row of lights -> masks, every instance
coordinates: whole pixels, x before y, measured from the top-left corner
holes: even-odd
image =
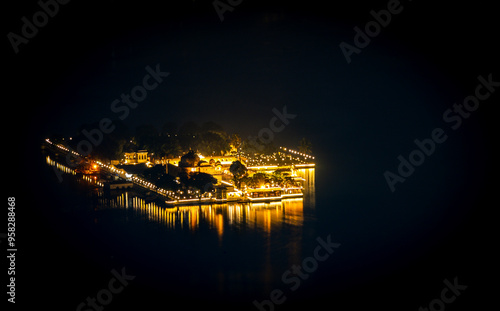
[[[100,166],[105,168],[111,171],[111,172],[115,172],[119,174],[124,175],[126,179],[130,178],[135,182],[144,186],[152,190],[154,190],[161,193],[166,195],[167,194],[173,193],[173,192],[165,190],[166,189],[159,188],[155,185],[152,183],[127,173],[123,170],[117,169],[113,166],[107,165],[99,161],[95,162]]]
[[[277,157],[274,153],[272,156],[266,155],[261,155],[257,158],[249,159],[248,162],[249,165],[268,165],[273,163],[277,164],[280,161],[285,163],[280,163],[283,165],[289,165],[287,161],[292,161],[290,165],[297,164],[296,162],[297,162],[301,164],[306,164],[310,162],[306,161],[305,161],[298,157],[292,157],[291,155],[287,157],[285,156],[281,156]]]
[[[59,144],[55,144],[52,142],[47,138],[45,141],[50,144],[53,145],[54,145],[59,148],[67,152],[71,152],[73,154],[77,156],[80,156],[80,154],[72,150],[70,150],[64,146]]]
[[[157,187],[157,186],[152,183],[135,176],[130,175],[123,170],[117,169],[113,166],[105,164],[99,161],[95,161],[96,164],[109,170],[112,172],[117,173],[123,175],[127,178],[132,177],[131,180],[152,190],[154,190],[165,195],[168,195],[177,199],[181,199],[180,193],[181,195],[184,191],[178,190],[176,192]],[[70,152],[70,150],[62,145],[56,144],[55,146],[67,152]],[[189,198],[193,198],[193,195],[190,193],[199,193],[199,191],[194,191],[188,190],[187,193]],[[46,142],[52,145],[55,145],[47,137]],[[74,155],[79,155],[77,152],[71,151]],[[99,182],[96,182],[98,185],[103,186],[103,184]],[[186,195],[184,195],[183,198],[186,199]],[[87,177],[89,182],[91,179]]]
[[[280,147],[280,149],[281,149],[288,152],[302,156],[306,158],[314,159],[314,157],[310,155],[308,155],[304,153],[299,152],[291,149],[283,148],[285,147]]]
[[[58,169],[66,173],[69,173],[73,175],[77,175],[76,174],[75,170],[72,169],[56,162],[53,160],[48,156],[46,158],[47,163],[52,166],[54,166]]]
[[[134,176],[132,180],[139,184],[141,184],[149,189],[154,190],[165,195],[168,195],[177,199],[181,199],[182,190],[177,190],[176,192],[159,188],[152,183],[144,180],[138,177]],[[95,161],[99,166],[104,167],[109,170],[123,175],[127,178],[132,177],[123,170],[116,169],[114,166],[107,165],[99,161]],[[196,194],[200,193],[198,190],[194,191],[188,190],[186,195],[182,196],[183,199],[197,197]],[[305,157],[314,159],[314,157],[297,152],[292,150],[288,150],[289,152],[293,153],[298,154]],[[61,145],[55,145],[56,146],[61,149],[67,152],[71,151],[69,149]],[[46,140],[49,144],[54,145],[52,142],[47,138]],[[269,162],[269,156],[262,156],[260,157],[265,157]],[[273,160],[276,160],[276,156],[277,155],[273,154]],[[287,152],[287,148],[279,147],[285,151]],[[72,153],[76,155],[80,155],[79,154],[71,150]],[[250,162],[255,162],[258,160],[251,159]],[[211,196],[211,193],[208,194]]]
[[[131,179],[135,182],[149,188],[149,189],[154,190],[165,195],[166,195],[179,199],[182,197],[180,195],[185,193],[182,190],[172,191],[157,187],[156,185],[148,181],[147,181],[135,176],[134,175]],[[199,193],[199,191],[194,191],[188,190],[187,193],[189,198],[193,198],[192,197],[191,193]],[[110,169],[112,170],[119,171],[114,168],[114,167],[110,167]],[[186,198],[186,195],[184,195],[183,198]],[[106,166],[104,167],[109,167],[109,166],[104,165]]]
[[[157,187],[157,186],[152,183],[135,176],[130,179],[135,182],[144,186],[152,190],[156,191],[165,195],[170,196],[176,199],[180,199],[193,198],[193,195],[199,193],[199,190],[194,191],[188,190],[186,195],[182,190],[172,191]],[[123,174],[121,170],[116,169],[115,167],[106,165],[99,161],[96,161],[96,163],[112,171],[113,172],[117,172]],[[130,178],[126,172],[124,177]],[[198,198],[195,195],[194,198]],[[180,195],[185,194],[182,196]]]
[[[99,186],[102,187],[105,185],[102,182],[98,181],[96,177],[94,175],[94,178],[91,178],[87,176],[84,176],[83,179],[90,183],[94,183]]]

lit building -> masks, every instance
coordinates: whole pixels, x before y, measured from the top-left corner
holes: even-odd
[[[231,164],[235,161],[240,160],[244,166],[247,160],[245,157],[227,156],[213,156],[205,157],[198,154],[200,160],[196,166],[188,167],[183,168],[188,172],[198,172],[211,174],[215,177],[220,180],[220,178],[215,175],[221,175],[225,170],[228,171]],[[166,173],[176,176],[181,158],[177,158],[169,159],[167,161]]]
[[[136,152],[126,152],[125,155],[125,164],[133,164],[146,163],[148,160],[148,154],[147,150],[139,150]]]

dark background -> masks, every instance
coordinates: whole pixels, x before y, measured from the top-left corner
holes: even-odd
[[[366,232],[344,230],[336,239],[344,245],[338,253],[336,268],[315,274],[314,285],[299,290],[279,309],[323,308],[345,310],[376,308],[391,310],[416,310],[440,295],[444,280],[458,276],[459,282],[470,286],[447,310],[473,310],[495,305],[496,247],[495,191],[497,186],[495,152],[498,93],[494,94],[454,132],[442,120],[442,112],[474,92],[478,76],[493,73],[493,80],[500,80],[498,64],[498,15],[493,3],[485,1],[438,3],[427,1],[401,2],[404,8],[376,38],[347,64],[338,46],[343,41],[352,44],[355,26],[361,27],[372,19],[368,12],[386,8],[387,1],[337,3],[331,2],[244,1],[220,21],[210,1],[155,2],[75,1],[61,6],[57,15],[15,55],[6,35],[11,31],[20,34],[22,16],[32,17],[39,8],[35,0],[4,4],[4,86],[3,159],[7,197],[17,197],[17,307],[34,304],[43,309],[63,310],[108,282],[111,268],[127,266],[127,257],[102,265],[85,256],[66,234],[72,224],[52,221],[63,203],[59,193],[45,187],[40,150],[43,139],[56,133],[70,134],[80,125],[113,116],[109,108],[110,102],[139,83],[145,74],[144,67],[157,65],[172,74],[125,120],[130,128],[147,122],[159,127],[166,121],[214,120],[230,131],[252,136],[268,124],[273,106],[280,110],[284,105],[298,117],[276,138],[281,144],[295,144],[299,135],[310,138],[318,163],[318,181],[328,181],[330,189],[317,193],[324,203],[331,197],[335,205],[317,204],[318,218],[334,215],[349,219],[344,226],[361,225]],[[142,309],[153,310],[194,308],[202,299],[172,296],[144,282],[133,283],[105,309],[114,310]],[[427,138],[435,127],[442,127],[450,138],[403,184],[398,184],[395,194],[390,192],[382,176],[384,170],[396,171],[398,154],[406,155],[415,148],[412,140]],[[201,307],[253,309],[251,303],[230,298],[205,301]],[[337,232],[325,223],[320,232]],[[360,240],[363,250],[352,248]]]

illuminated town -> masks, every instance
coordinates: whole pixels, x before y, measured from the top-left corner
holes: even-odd
[[[260,202],[280,201],[284,199],[300,198],[304,195],[305,171],[311,168],[314,175],[315,159],[311,154],[283,147],[276,148],[273,153],[247,153],[232,144],[225,154],[208,156],[193,150],[176,157],[158,157],[144,149],[123,152],[121,158],[106,161],[93,156],[83,156],[62,141],[54,142],[47,137],[43,147],[54,153],[46,156],[47,164],[54,165],[63,172],[81,176],[85,179],[108,191],[118,191],[135,187],[145,190],[146,195],[158,202],[162,202],[169,206],[209,204]],[[79,159],[66,165],[56,162],[51,158],[60,154],[67,158]]]

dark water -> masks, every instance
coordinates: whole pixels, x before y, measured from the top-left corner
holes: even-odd
[[[280,289],[287,300],[267,310],[431,310],[430,303],[441,296],[444,279],[457,279],[469,287],[449,305],[433,304],[436,310],[489,310],[497,304],[498,244],[498,160],[497,151],[499,86],[498,11],[485,3],[405,1],[340,1],[322,7],[320,2],[274,1],[186,1],[127,4],[123,1],[71,1],[42,1],[9,1],[5,22],[9,41],[4,65],[5,86],[2,176],[6,197],[16,196],[16,290],[19,310],[75,310],[79,303],[107,288],[113,269],[136,276],[103,310],[257,310],[252,301],[261,302]],[[98,188],[67,173],[60,182],[39,148],[45,138],[73,136],[101,120],[122,118],[132,137],[143,124],[160,128],[168,121],[179,125],[212,121],[223,126],[226,132],[255,136],[272,122],[274,109],[296,115],[275,138],[275,144],[293,147],[303,136],[311,141],[316,161],[314,195],[279,205],[250,207],[233,205],[192,208],[166,211],[141,201],[141,193],[102,195]],[[383,178],[384,171],[398,171],[398,155],[408,157],[417,147],[414,141],[429,139],[438,127],[449,137],[392,193]],[[146,65],[172,73],[126,116],[114,112],[112,102],[144,82]],[[281,281],[292,266],[308,263],[319,242],[329,236],[341,246],[298,283]],[[405,8],[357,51],[352,51],[349,64],[341,44],[355,45],[365,41],[356,29],[374,31],[374,13],[381,17],[389,8]],[[492,91],[476,110],[462,115],[460,128],[444,119],[444,113],[487,91]],[[226,7],[223,23],[218,16],[216,6]],[[494,82],[481,90],[479,76]],[[5,246],[5,223],[0,233],[1,247]],[[44,10],[58,11],[45,21]],[[18,43],[19,53],[9,47]]]
[[[183,296],[187,293],[196,293],[205,298],[214,300],[227,299],[233,300],[266,298],[272,290],[278,287],[290,287],[281,282],[282,274],[293,265],[299,264],[307,256],[311,256],[313,248],[317,245],[317,219],[315,207],[315,168],[297,170],[298,175],[304,178],[305,193],[303,198],[296,198],[275,202],[243,204],[237,203],[168,207],[158,201],[148,201],[142,189],[114,192],[104,191],[99,182],[91,176],[80,177],[49,155],[45,155],[47,175],[54,175],[54,168],[64,172],[62,182],[52,181],[47,186],[57,192],[59,212],[52,221],[59,223],[74,223],[62,233],[72,239],[77,247],[84,245],[88,248],[82,251],[96,264],[106,266],[118,258],[137,276],[137,281],[148,285],[160,292],[165,291]]]
[[[468,208],[441,203],[449,191],[449,185],[423,191],[418,195],[402,190],[393,195],[386,189],[384,184],[362,179],[340,181],[342,170],[324,166],[298,171],[306,180],[305,198],[258,204],[224,204],[167,208],[160,203],[146,201],[141,189],[106,193],[95,179],[78,177],[45,154],[41,156],[40,193],[33,197],[33,215],[38,215],[37,222],[51,229],[44,233],[37,256],[48,253],[50,257],[39,259],[43,267],[32,267],[32,274],[53,275],[59,283],[64,284],[62,304],[68,309],[73,309],[89,295],[95,295],[111,277],[110,270],[124,270],[136,277],[125,290],[123,298],[117,299],[108,307],[118,310],[127,309],[133,305],[156,311],[152,306],[181,302],[189,309],[200,303],[212,306],[257,310],[252,301],[268,300],[273,291],[280,290],[284,301],[275,310],[290,310],[329,302],[339,308],[366,305],[368,301],[356,300],[359,292],[378,304],[388,299],[418,303],[421,284],[428,278],[456,273],[465,259],[453,262],[456,239],[449,240],[450,233],[461,236],[460,226],[469,212]],[[319,244],[319,240],[341,243],[325,261],[311,261]],[[408,283],[406,289],[398,284],[419,277],[424,278],[417,283]],[[61,183],[54,172],[54,167],[64,172]],[[56,242],[57,246],[48,251],[41,245]],[[294,272],[294,268],[301,267],[299,272]]]

